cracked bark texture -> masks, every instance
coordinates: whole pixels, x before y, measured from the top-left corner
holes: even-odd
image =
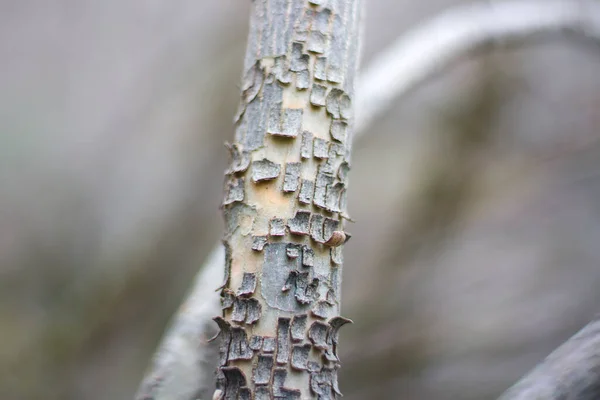
[[[349,235],[343,231],[344,220],[349,218],[346,209],[346,191],[351,145],[353,87],[358,55],[359,0],[255,0],[253,4],[248,45],[244,65],[241,102],[235,119],[236,129],[234,143],[227,146],[231,154],[231,164],[226,173],[223,209],[225,219],[226,277],[221,290],[223,314],[215,319],[220,329],[220,356],[215,397],[225,399],[332,399],[341,394],[337,382],[337,371],[340,365],[337,353],[338,331],[349,320],[340,316],[342,257],[341,249]]]

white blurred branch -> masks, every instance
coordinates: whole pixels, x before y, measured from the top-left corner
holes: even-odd
[[[212,370],[214,366],[204,366],[202,362],[209,358],[207,345],[210,331],[214,329],[212,318],[218,314],[220,309],[220,303],[219,294],[215,290],[223,278],[225,254],[224,247],[219,244],[214,248],[197,275],[186,299],[179,309],[156,352],[151,366],[136,395],[136,399],[157,399],[188,400],[195,399],[199,390],[203,387],[210,387],[214,386]]]
[[[591,39],[600,45],[600,3],[593,0],[512,0],[508,1],[483,2],[455,7],[426,22],[404,35],[380,54],[362,74],[358,82],[356,107],[357,117],[355,129],[361,131],[370,126],[374,119],[387,110],[395,99],[406,94],[435,74],[479,50],[513,44],[523,44],[553,36],[569,34],[581,39]]]
[[[600,320],[596,319],[590,323],[553,352],[527,375],[501,396],[499,400],[533,400],[537,399],[552,400],[564,399],[595,400],[600,398]]]
[[[359,137],[374,120],[386,111],[394,99],[406,94],[435,74],[476,51],[490,47],[512,44],[525,44],[534,39],[563,34],[570,34],[583,39],[592,39],[600,44],[600,3],[590,0],[513,0],[500,2],[488,2],[456,7],[445,12],[402,36],[374,60],[362,74],[358,82],[355,129],[355,137]],[[224,268],[224,251],[220,243],[215,248],[196,277],[196,281],[187,298],[175,317],[170,328],[165,334],[136,398],[152,400],[192,400],[204,385],[212,385],[212,370],[202,369],[202,361],[205,357],[207,332],[214,316],[218,315],[220,308],[219,295],[215,290],[222,279]]]

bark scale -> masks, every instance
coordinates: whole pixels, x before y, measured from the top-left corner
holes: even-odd
[[[342,246],[349,236],[342,230],[346,212],[346,191],[351,146],[352,102],[358,55],[359,0],[254,0],[242,82],[242,98],[236,119],[235,141],[228,146],[232,160],[226,173],[225,194],[223,209],[225,220],[226,276],[221,293],[223,315],[215,318],[220,330],[221,345],[215,399],[331,399],[341,394],[336,381],[340,363],[337,355],[338,329],[350,320],[340,316],[342,257]]]

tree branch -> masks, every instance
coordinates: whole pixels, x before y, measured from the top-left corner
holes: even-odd
[[[515,0],[495,3],[481,3],[455,7],[424,23],[401,37],[374,60],[358,79],[355,129],[354,138],[361,136],[375,119],[388,109],[393,100],[407,94],[429,78],[472,53],[490,47],[527,43],[531,40],[569,34],[581,39],[590,39],[600,44],[600,3],[588,0]],[[202,361],[206,356],[206,333],[213,328],[211,318],[220,310],[219,295],[214,290],[219,284],[224,270],[224,252],[222,244],[218,244],[200,270],[184,304],[177,313],[158,348],[157,352],[137,394],[136,398],[192,400],[203,386],[212,384],[212,373],[202,369]],[[540,370],[536,369],[524,381],[530,382],[546,370],[540,366]],[[504,395],[515,396],[515,390],[524,386],[523,381]],[[580,332],[574,339],[599,323],[595,322]],[[522,397],[502,397],[502,400],[526,398]]]
[[[498,400],[534,400],[538,399],[549,400],[569,399],[578,400],[595,400],[600,398],[600,318],[596,318],[552,353],[539,365],[501,396]]]
[[[516,44],[524,44],[553,36],[569,34],[579,39],[590,39],[600,44],[600,3],[592,0],[513,0],[509,1],[484,2],[454,7],[403,35],[375,59],[361,75],[357,87],[357,116],[356,131],[363,131],[376,118],[389,108],[394,99],[407,94],[429,78],[470,54],[485,49]]]
[[[212,371],[215,365],[204,366],[203,362],[211,359],[207,345],[210,333],[216,331],[214,324],[212,320],[220,308],[219,294],[215,290],[223,275],[225,252],[223,246],[219,244],[212,251],[196,277],[194,283],[185,300],[178,310],[155,355],[150,368],[136,395],[136,400],[151,399],[157,399],[188,400],[197,398],[199,391],[205,387],[210,387],[214,385]]]

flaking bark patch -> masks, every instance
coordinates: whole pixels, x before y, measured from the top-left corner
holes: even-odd
[[[326,194],[325,207],[328,211],[332,212],[340,212],[341,208],[340,206],[342,193],[344,192],[345,188],[344,184],[340,182],[336,182],[338,183],[328,185],[326,190]]]
[[[328,342],[330,343],[334,353],[337,357],[337,348],[339,340],[339,329],[343,326],[349,323],[352,323],[352,320],[339,316],[333,318],[329,321],[330,329],[328,333]]]
[[[316,14],[314,19],[313,26],[313,30],[321,32],[321,33],[326,34],[329,32],[329,28],[330,18],[332,14],[330,8],[321,8]]]
[[[314,316],[318,318],[323,319],[327,318],[330,312],[331,307],[330,303],[329,305],[326,301],[318,301],[311,310],[311,312]]]
[[[225,191],[226,193],[224,201],[223,200],[223,205],[228,205],[237,202],[241,202],[245,199],[244,178],[239,178],[231,177],[227,182]]]
[[[330,399],[334,399],[333,386],[333,370],[329,368],[323,367],[320,371],[312,372],[310,375],[310,385],[311,389],[318,397],[318,399],[324,399],[322,400]]]
[[[273,355],[259,355],[257,364],[253,371],[253,380],[256,385],[266,385],[270,383],[271,379],[271,371],[274,364]]]
[[[234,303],[235,299],[235,295],[231,290],[227,289],[228,290],[223,290],[223,292],[221,295],[221,305],[222,309],[228,309],[232,307]]]
[[[325,217],[319,214],[313,214],[311,219],[310,234],[311,238],[317,242],[321,243],[325,243],[324,232],[324,223]]]
[[[291,289],[295,289],[297,278],[298,280],[299,271],[295,270],[291,270],[289,274],[284,285],[281,290],[285,292],[289,291]]]
[[[321,32],[315,31],[311,31],[308,38],[307,45],[307,49],[308,51],[321,54],[325,52],[325,50],[327,43],[327,36]]]
[[[348,163],[345,161],[340,164],[340,165],[338,169],[338,179],[343,183],[347,182],[348,173],[350,168]]]
[[[334,177],[330,174],[324,171],[321,166],[317,175],[317,179],[315,184],[315,188],[313,200],[313,204],[319,207],[324,209],[327,207],[326,200],[327,187],[334,182]]]
[[[252,350],[256,351],[260,350],[263,344],[263,337],[257,335],[253,335],[250,340],[249,345],[249,346]]]
[[[252,162],[252,178],[253,182],[257,182],[275,179],[279,176],[281,168],[280,165],[266,159],[261,160]]]
[[[294,162],[292,163],[287,163],[286,165],[283,189],[284,192],[294,192],[298,190],[301,167],[301,163]]]
[[[313,145],[313,149],[314,157],[320,159],[324,159],[328,158],[329,154],[329,142],[321,138],[315,137],[314,140]]]
[[[269,388],[264,386],[257,386],[255,390],[255,399],[253,400],[271,400],[272,398]]]
[[[294,295],[296,299],[300,304],[305,305],[309,305],[317,298],[318,294],[317,289],[318,291],[319,281],[317,278],[311,278],[309,272],[300,272],[296,275],[295,282],[295,288]]]
[[[285,388],[285,383],[287,376],[287,370],[282,368],[276,368],[273,373],[273,394],[276,399],[289,400],[300,400],[301,392],[296,389]]]
[[[351,102],[349,96],[342,90],[333,87],[329,93],[326,100],[326,108],[328,113],[335,119],[346,119],[346,120],[351,118]]]
[[[311,344],[305,344],[303,345],[297,345],[293,346],[291,360],[291,367],[297,370],[307,370],[307,366],[309,354],[311,348]]]
[[[246,299],[247,303],[246,316],[245,323],[250,325],[256,323],[260,319],[262,312],[262,306],[258,300],[254,298]]]
[[[296,88],[300,90],[305,90],[309,88],[310,84],[310,74],[308,70],[304,70],[296,73]]]
[[[301,149],[301,158],[304,159],[308,159],[312,157],[313,141],[313,135],[312,133],[308,131],[304,131],[302,134]]]
[[[240,390],[239,396],[239,400],[252,400],[252,392],[250,388],[246,387],[242,387]]]
[[[345,143],[346,137],[347,123],[343,121],[339,120],[334,120],[333,122],[332,120],[330,131],[331,137],[341,143]]]
[[[268,240],[267,236],[254,236],[253,239],[252,246],[252,250],[257,251],[262,251],[264,248],[268,241]]]
[[[269,225],[269,235],[272,236],[284,236],[285,234],[285,221],[281,218],[274,218],[270,220]]]
[[[328,325],[320,321],[316,321],[312,323],[308,332],[308,337],[311,342],[316,348],[321,349],[327,349],[328,346],[327,341]]]
[[[252,359],[253,353],[249,346],[247,336],[245,329],[238,327],[231,327],[231,339],[228,352],[228,361],[243,360],[247,360]]]
[[[233,304],[233,308],[232,312],[231,319],[236,322],[244,322],[246,318],[247,309],[247,305],[245,299],[241,298],[236,298]]]
[[[246,386],[246,378],[243,372],[239,368],[235,367],[223,367],[221,370],[225,377],[225,387],[224,400],[238,400],[239,398],[241,389]]]
[[[340,246],[336,247],[332,247],[330,250],[331,257],[332,263],[336,265],[337,266],[339,266],[343,264],[343,251],[342,253],[343,246]]]
[[[215,338],[220,337],[221,340],[219,350],[220,357],[219,358],[219,366],[226,366],[229,359],[229,351],[232,338],[231,329],[231,325],[226,320],[221,317],[215,317],[213,320],[216,322],[219,328],[219,332]]]
[[[301,254],[301,249],[300,245],[292,243],[289,243],[286,248],[286,252],[288,257],[293,259],[298,258]]]
[[[292,320],[291,327],[291,338],[293,342],[297,343],[302,341],[305,337],[305,333],[308,316],[305,314],[301,314],[299,315],[295,315]]]
[[[294,138],[301,132],[302,123],[303,109],[294,109],[288,108],[290,109],[284,109],[282,125],[281,131],[283,136],[288,137]]]
[[[263,337],[263,349],[262,347],[263,352],[267,353],[271,353],[275,352],[277,342],[275,337]]]
[[[255,273],[249,273],[245,272],[243,276],[242,283],[238,291],[237,296],[248,296],[253,294],[256,288],[257,278]]]
[[[298,72],[308,70],[310,58],[308,54],[305,54],[303,49],[304,45],[302,42],[293,42],[292,45],[292,56],[290,68],[291,71]]]
[[[310,180],[304,179],[302,181],[301,188],[300,192],[298,196],[298,201],[303,204],[311,204],[314,193],[314,182]]]
[[[285,56],[280,56],[276,57],[275,56],[273,72],[276,78],[280,83],[287,84],[291,83],[292,77],[289,67],[287,59]]]
[[[237,144],[238,143],[230,144],[226,143],[226,147],[229,149],[231,158],[231,164],[225,174],[234,174],[243,172],[247,170],[250,164],[250,155],[248,151],[243,151],[241,145]]]
[[[324,81],[327,79],[326,70],[327,62],[327,58],[325,57],[317,57],[316,60],[314,70],[314,77],[319,80]]]
[[[281,290],[289,284],[290,274],[295,274],[301,267],[300,262],[300,258],[289,258],[287,255],[287,243],[270,243],[263,252],[264,256],[261,290],[262,296],[269,307],[283,311],[290,312],[308,308],[307,306],[298,303],[295,297],[295,290]],[[290,289],[295,288],[295,285],[291,285]]]
[[[326,106],[326,101],[327,87],[323,85],[318,84],[314,84],[312,88],[310,97],[310,101],[313,106],[322,107]]]
[[[304,246],[302,250],[303,250],[302,257],[302,265],[305,267],[313,267],[314,265],[314,261],[315,253],[313,249],[307,246]]]
[[[290,344],[290,339],[289,335],[290,327],[290,318],[279,318],[277,328],[277,356],[276,358],[277,364],[287,364],[289,360]]]
[[[324,239],[325,242],[329,241],[332,237],[334,233],[334,232],[338,231],[340,224],[340,222],[331,218],[325,218],[323,226],[323,231],[324,231],[323,235]]]
[[[308,235],[310,227],[310,219],[311,213],[308,211],[296,211],[294,218],[288,220],[288,226],[291,233],[297,235]]]

